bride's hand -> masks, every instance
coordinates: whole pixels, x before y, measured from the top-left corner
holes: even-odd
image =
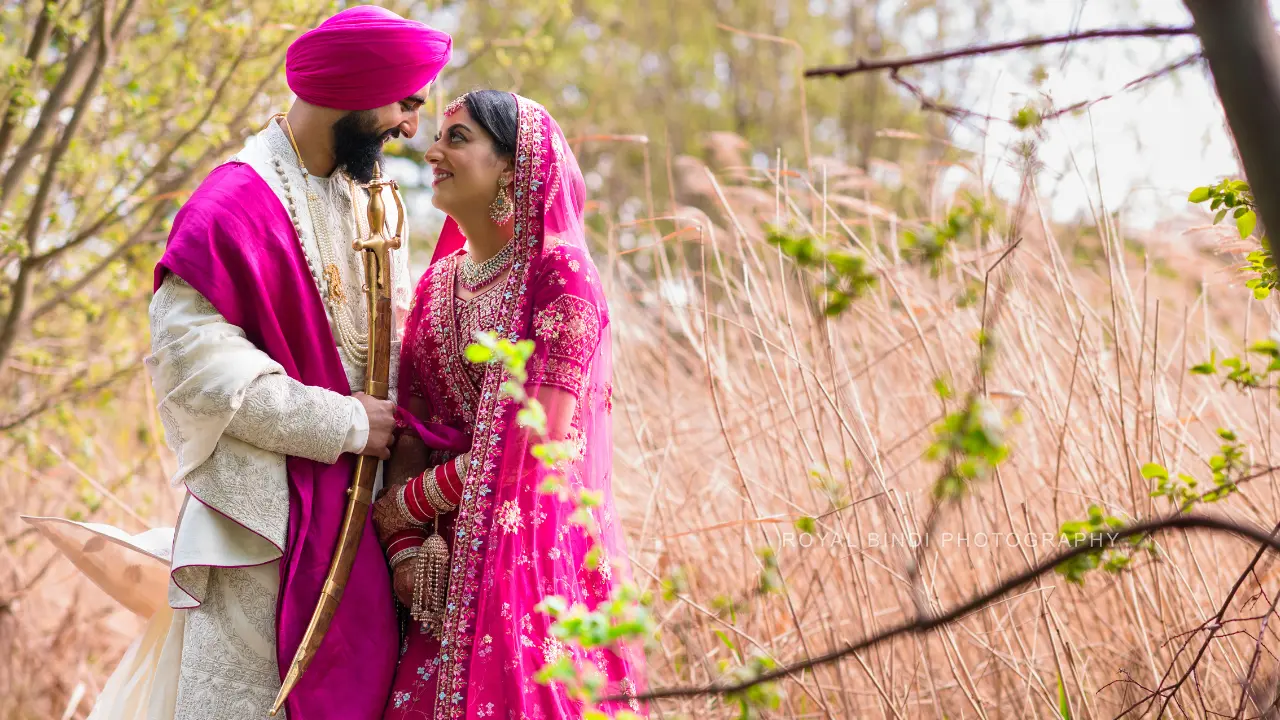
[[[404,517],[395,498],[403,484],[398,484],[384,489],[382,496],[373,504],[372,515],[376,533],[380,543],[385,549],[388,539],[396,533],[412,527],[410,520]]]
[[[400,436],[392,450],[391,458],[386,463],[384,473],[385,482],[388,486],[405,482],[410,478],[422,472],[427,467],[428,451],[426,445],[415,435],[405,433]]]
[[[416,576],[416,565],[418,560],[412,557],[393,568],[393,590],[396,597],[405,607],[412,607],[414,584]]]

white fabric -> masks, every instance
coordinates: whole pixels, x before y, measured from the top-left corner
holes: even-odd
[[[343,453],[361,453],[367,444],[370,427],[367,413],[362,403],[354,397],[349,398],[352,405],[352,411],[351,427],[344,441],[343,448]]]
[[[142,633],[132,643],[99,694],[88,720],[166,720],[174,718],[186,614],[173,612],[165,599],[173,528],[156,528],[133,536],[110,525],[78,522],[57,518],[22,516],[25,520],[56,547],[79,569],[115,600],[142,618],[149,618]]]
[[[142,618],[150,617],[160,608],[167,605],[165,589],[168,581],[169,563],[173,534],[172,528],[156,528],[133,536],[111,525],[73,521],[61,518],[20,516],[49,541],[84,574],[117,602]]]
[[[185,611],[175,611],[166,605],[161,605],[146,624],[142,633],[131,644],[115,670],[103,687],[87,720],[167,720],[175,716],[186,615]]]
[[[212,568],[204,604],[199,610],[183,612],[185,619],[174,717],[179,720],[265,720],[280,687],[275,638],[277,596],[279,585],[279,561],[260,566],[244,568]],[[165,676],[173,673],[170,667],[159,669]]]
[[[154,382],[167,441],[179,459],[172,483],[189,489],[175,528],[156,528],[148,538],[172,534],[171,573],[166,573],[168,605],[156,601],[130,606],[141,614],[154,607],[145,631],[134,641],[106,685],[91,715],[94,720],[213,720],[263,717],[280,684],[275,649],[275,617],[279,562],[288,527],[288,490],[284,451],[331,464],[343,452],[359,452],[367,445],[370,423],[362,405],[355,399],[288,380],[281,367],[249,342],[241,329],[226,322],[207,300],[173,276],[167,278],[151,303],[153,353],[146,361]],[[303,181],[284,133],[274,122],[250,140],[236,158],[256,169],[287,209],[284,188],[270,158],[279,153],[296,192]],[[400,342],[411,296],[405,230],[402,249],[393,253],[393,337],[390,397],[395,399]],[[310,178],[329,209],[330,238],[355,238],[351,197],[341,174],[329,179]],[[348,243],[335,249],[347,266],[340,268],[348,300],[358,304],[357,318],[364,323],[361,260]],[[315,231],[303,197],[298,198],[303,249],[313,267],[321,265]],[[158,559],[139,539],[107,525],[89,529],[129,550]],[[352,392],[363,389],[365,367],[338,348]],[[116,596],[112,574],[131,573],[128,560],[97,570],[95,581]],[[148,597],[164,593],[159,574],[152,574],[139,594]],[[388,224],[394,228],[399,214],[394,202],[387,202]],[[353,204],[362,217],[366,210],[362,194]],[[336,339],[335,317],[325,308]]]

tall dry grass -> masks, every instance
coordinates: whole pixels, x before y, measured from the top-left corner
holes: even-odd
[[[619,473],[639,576],[667,589],[660,647],[651,654],[654,685],[700,685],[724,679],[746,654],[759,653],[781,664],[818,655],[914,617],[910,543],[926,526],[939,467],[923,458],[935,424],[959,402],[943,403],[932,390],[933,378],[946,377],[962,394],[972,386],[981,328],[995,337],[998,349],[984,392],[1010,419],[1011,458],[963,503],[942,509],[921,558],[925,603],[938,613],[1065,548],[1052,542],[1027,546],[1026,535],[1054,535],[1065,520],[1083,518],[1090,503],[1132,520],[1170,513],[1138,470],[1152,460],[1206,481],[1220,426],[1239,432],[1257,466],[1274,464],[1274,395],[1244,395],[1186,371],[1216,349],[1222,357],[1269,333],[1273,309],[1253,302],[1224,259],[1197,251],[1189,237],[1152,238],[1146,261],[1099,210],[1096,268],[1079,263],[1080,246],[1056,238],[1032,192],[1010,215],[1019,219],[1017,239],[994,233],[979,246],[953,252],[951,267],[936,278],[899,260],[899,237],[866,220],[881,210],[863,204],[857,174],[832,168],[826,193],[797,179],[772,188],[718,187],[711,175],[686,160],[684,188],[695,187],[720,214],[686,213],[702,229],[681,233],[683,263],[655,256],[652,273],[641,277],[614,263],[614,310],[619,336],[617,436]],[[783,683],[782,717],[1058,718],[1065,699],[1074,718],[1113,718],[1154,689],[1169,687],[1184,675],[1206,634],[1194,630],[1211,618],[1256,551],[1237,540],[1203,534],[1171,533],[1157,538],[1158,553],[1117,578],[1096,572],[1081,589],[1051,575],[940,631],[883,645]],[[1233,716],[1275,585],[1267,557],[1239,591],[1222,628],[1165,712],[1170,717]],[[782,220],[866,249],[880,286],[839,320],[824,319],[807,291],[812,281],[763,241],[761,225]],[[1276,478],[1266,476],[1214,510],[1270,530],[1275,521]],[[1267,630],[1253,694],[1267,703],[1274,694],[1274,625]],[[781,593],[759,594],[765,548],[776,554]],[[663,707],[693,717],[730,716],[723,705],[700,701]],[[988,301],[962,307],[957,298],[991,271]],[[654,286],[686,287],[688,303],[673,305],[655,299]],[[818,517],[816,533],[801,535],[793,523],[803,516]],[[1125,717],[1156,717],[1164,695]],[[1022,242],[1005,258],[1011,238]]]
[[[1009,239],[995,231],[978,245],[957,249],[938,278],[900,259],[900,231],[914,224],[868,201],[867,178],[828,162],[824,184],[730,169],[714,174],[685,157],[673,164],[677,232],[660,239],[643,220],[610,225],[597,258],[610,292],[615,334],[615,486],[638,582],[655,593],[661,634],[650,651],[650,686],[701,685],[719,680],[753,653],[786,664],[868,636],[915,613],[905,541],[924,526],[938,467],[924,458],[933,424],[953,409],[932,391],[934,378],[948,377],[962,394],[971,386],[984,305],[956,302],[965,289],[991,275],[1001,311],[985,319],[999,346],[984,392],[1008,416],[1012,455],[991,481],[939,515],[921,564],[925,603],[937,612],[1025,568],[1058,547],[1007,544],[1007,534],[1049,534],[1093,503],[1136,518],[1166,512],[1137,471],[1148,460],[1206,479],[1217,426],[1236,429],[1259,465],[1274,462],[1274,397],[1242,394],[1185,371],[1215,348],[1228,355],[1269,331],[1272,307],[1252,302],[1221,260],[1186,249],[1187,238],[1154,238],[1144,262],[1100,212],[1093,267],[1053,233],[1032,193],[1010,216],[1018,218],[1022,242],[993,270]],[[1060,682],[1074,718],[1109,718],[1188,666],[1180,641],[1212,615],[1255,551],[1237,540],[1204,534],[1172,533],[1157,538],[1159,554],[1116,578],[1095,573],[1081,589],[1050,575],[939,631],[886,643],[779,684],[783,699],[775,717],[899,718],[1057,718]],[[73,509],[132,530],[172,522],[177,507],[164,481],[172,462],[162,446],[141,444],[115,420],[149,417],[151,400],[141,373],[109,415],[86,408],[70,420],[95,448],[96,466],[35,468],[23,451],[6,449],[0,468],[0,718],[81,717],[138,625],[19,524],[17,513],[65,514]],[[881,282],[841,319],[826,319],[808,292],[812,281],[764,241],[764,225],[781,219],[865,249]],[[1227,623],[1167,711],[1176,717],[1232,716],[1255,645],[1260,619]],[[1251,483],[1217,510],[1271,528],[1279,487],[1270,476]],[[1277,587],[1269,557],[1246,580],[1228,618],[1264,616]],[[734,717],[734,705],[704,698],[658,705],[656,716]],[[1274,627],[1266,629],[1260,679],[1276,674]],[[802,538],[793,523],[816,516],[817,532]],[[46,447],[62,451],[69,438],[43,437]],[[1128,717],[1155,717],[1157,705],[1140,707]],[[776,559],[776,574],[760,552],[768,547]]]

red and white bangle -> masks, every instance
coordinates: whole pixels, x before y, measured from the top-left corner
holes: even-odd
[[[394,533],[388,541],[385,551],[391,567],[395,567],[404,560],[417,555],[426,539],[426,532],[418,528],[414,528]]]
[[[423,526],[430,522],[435,516],[429,504],[425,502],[419,497],[420,493],[414,489],[415,482],[410,481],[397,491],[397,503],[405,517],[419,526]]]

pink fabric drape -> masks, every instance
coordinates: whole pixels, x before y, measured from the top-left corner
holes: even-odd
[[[387,718],[580,718],[584,709],[559,686],[540,686],[533,677],[547,663],[569,654],[582,672],[599,672],[607,681],[606,695],[642,693],[643,655],[638,646],[587,652],[561,643],[549,633],[551,619],[534,608],[547,594],[593,609],[631,575],[612,494],[611,379],[612,364],[608,309],[582,227],[585,188],[579,167],[557,124],[541,105],[517,95],[519,133],[515,167],[515,260],[505,281],[496,332],[512,340],[533,339],[536,349],[528,364],[528,393],[554,387],[555,396],[575,405],[568,437],[576,446],[575,459],[557,471],[571,489],[599,492],[604,502],[590,510],[598,530],[595,538],[569,520],[574,505],[538,489],[549,473],[530,453],[537,440],[516,424],[517,403],[500,392],[507,375],[492,365],[477,389],[466,376],[461,352],[472,339],[458,336],[453,290],[462,237],[450,221],[432,264],[419,285],[401,354],[401,388],[425,400],[431,411],[424,421],[449,423],[472,436],[472,459],[458,511],[446,517],[442,530],[452,549],[447,615],[438,640],[411,623],[387,712]],[[605,711],[644,710],[634,702],[606,706]],[[591,569],[586,556],[599,544],[600,563]]]

